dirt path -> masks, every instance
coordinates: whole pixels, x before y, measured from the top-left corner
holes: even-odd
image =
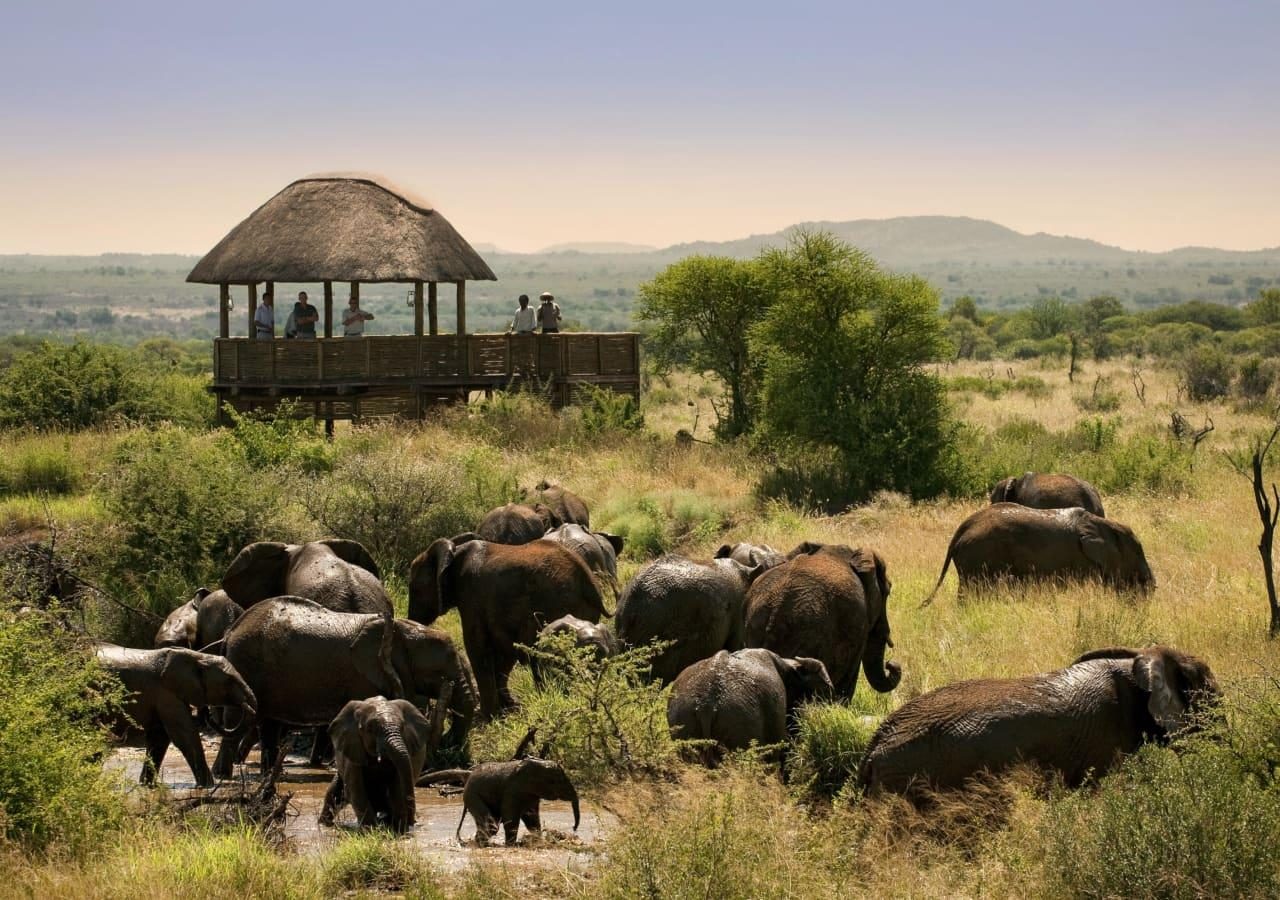
[[[544,802],[542,806],[543,838],[528,840],[522,827],[519,846],[479,848],[473,844],[474,824],[469,817],[461,830],[465,845],[458,845],[454,834],[462,811],[461,796],[440,797],[436,788],[418,788],[416,792],[417,825],[407,837],[431,863],[446,871],[457,871],[480,859],[520,867],[582,871],[590,867],[615,819],[608,813],[585,801],[581,803],[581,822],[576,836],[572,830],[572,812],[567,802]],[[298,853],[322,854],[355,829],[354,817],[348,805],[334,829],[320,826],[317,821],[332,774],[331,770],[309,768],[304,757],[289,755],[278,790],[292,795],[285,832],[288,845]],[[162,767],[161,779],[179,798],[199,793],[184,759],[171,747]],[[120,747],[111,755],[107,768],[123,772],[127,782],[136,787],[145,751],[138,747]],[[242,769],[247,783],[256,785],[258,766],[256,751]],[[212,761],[217,751],[217,739],[205,738],[206,757]]]

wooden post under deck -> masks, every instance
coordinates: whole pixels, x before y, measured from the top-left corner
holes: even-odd
[[[465,299],[465,281],[458,281],[456,285],[457,332],[458,335],[466,335]]]
[[[326,280],[323,284],[324,302],[324,337],[328,338],[332,337],[333,292],[331,281]]]
[[[423,335],[424,319],[423,296],[423,283],[420,279],[414,282],[414,334],[419,337]]]
[[[220,337],[225,339],[229,337],[229,314],[230,294],[229,285],[224,283],[219,285],[219,329]]]
[[[429,335],[438,335],[438,310],[437,283],[433,281],[428,284],[428,315]]]
[[[248,325],[248,335],[251,340],[256,339],[257,335],[256,326],[257,292],[257,287],[256,283],[250,283],[246,286],[248,301],[247,305]]]

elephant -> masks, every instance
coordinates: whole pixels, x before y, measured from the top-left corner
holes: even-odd
[[[568,776],[559,764],[534,757],[526,757],[518,760],[482,763],[470,770],[458,769],[431,773],[418,781],[421,786],[446,782],[463,783],[463,810],[455,835],[461,844],[461,829],[467,814],[471,814],[476,824],[476,843],[485,847],[496,834],[499,824],[503,826],[506,845],[515,844],[520,821],[532,832],[541,831],[540,804],[542,800],[566,800],[571,802],[576,832],[581,821],[578,794]]]
[[[723,650],[684,669],[675,680],[667,703],[667,719],[673,738],[715,740],[716,746],[701,749],[703,764],[716,765],[722,750],[744,750],[753,742],[762,746],[780,744],[796,734],[795,710],[806,701],[831,697],[834,688],[822,661],[805,657],[789,659],[763,648],[749,648],[730,653]]]
[[[197,596],[171,611],[159,627],[155,635],[153,643],[154,648],[179,647],[191,649],[195,646],[198,606],[199,599],[203,596],[201,592],[207,593],[206,589],[202,588],[197,591]]]
[[[1041,510],[1002,501],[973,513],[957,529],[949,545],[939,580],[923,605],[928,605],[941,587],[949,566],[954,560],[962,591],[969,585],[995,579],[1096,578],[1118,590],[1135,589],[1146,594],[1156,585],[1141,544],[1130,528],[1115,521],[1100,517],[1080,508]]]
[[[768,569],[785,561],[788,557],[769,545],[755,545],[745,542],[740,542],[734,545],[724,544],[715,552],[715,558],[729,558],[750,567],[764,564]]]
[[[591,648],[599,661],[616,655],[618,651],[616,639],[607,627],[566,614],[547,625],[539,632],[539,641],[553,635],[566,633],[574,635],[574,646],[580,648]],[[530,667],[535,683],[541,686],[544,681],[541,663],[535,657],[530,659]]]
[[[222,588],[234,602],[246,609],[266,599],[285,595],[303,597],[335,611],[353,613],[381,613],[391,617],[392,604],[381,583],[379,569],[367,550],[358,542],[341,539],[329,539],[299,545],[276,542],[257,542],[242,549],[229,566],[222,579]]]
[[[562,544],[579,555],[591,570],[605,580],[613,590],[616,599],[618,593],[617,570],[617,558],[624,548],[624,537],[605,532],[593,532],[575,523],[567,523],[555,528],[548,530],[542,537]]]
[[[422,709],[434,701],[441,718],[447,709],[453,719],[441,745],[462,748],[475,713],[475,691],[470,670],[445,632],[403,619],[395,619],[387,636],[387,620],[382,615],[335,612],[302,597],[278,597],[254,605],[228,630],[221,649],[258,696],[257,724],[261,737],[263,771],[269,772],[277,755],[281,726],[327,726],[348,701],[395,693]],[[222,741],[214,771],[225,778],[240,757],[252,723],[246,722]],[[383,648],[389,648],[390,672],[382,665]]]
[[[688,666],[721,650],[735,651],[743,647],[743,607],[748,588],[764,570],[764,566],[748,567],[731,559],[716,559],[706,564],[675,555],[667,555],[648,565],[627,585],[619,602],[616,618],[617,636],[626,645],[635,647],[657,641],[671,641],[671,645],[655,654],[651,667],[651,677],[663,683],[670,683]]]
[[[237,707],[250,716],[256,712],[257,701],[253,691],[229,661],[220,657],[177,647],[142,650],[101,643],[95,650],[96,661],[104,671],[118,677],[128,693],[121,717],[111,724],[118,731],[129,731],[135,726],[145,734],[146,756],[140,778],[141,784],[153,784],[171,742],[176,745],[186,761],[198,787],[213,787],[214,780],[206,760],[198,725],[189,707],[219,706]]]
[[[745,646],[767,648],[784,657],[812,657],[822,660],[840,698],[850,699],[854,694],[861,666],[872,689],[884,693],[896,688],[902,675],[899,664],[885,661],[885,649],[893,646],[887,609],[891,586],[884,561],[876,551],[842,545],[805,542],[789,553],[787,561],[764,572],[751,587],[745,601],[744,624]]]
[[[1092,484],[1070,475],[1027,472],[1021,476],[1005,478],[996,484],[990,495],[991,503],[1012,502],[1033,508],[1048,509],[1080,507],[1100,517],[1106,517],[1098,491]]]
[[[589,511],[586,503],[578,496],[557,483],[544,479],[532,489],[523,489],[522,494],[526,502],[539,502],[548,506],[563,523],[580,525],[584,528],[590,528]]]
[[[496,543],[520,545],[541,539],[548,530],[557,528],[564,523],[550,508],[540,503],[530,505],[509,503],[488,511],[477,527],[475,533],[479,539]]]
[[[393,831],[403,834],[416,823],[415,783],[422,771],[430,747],[438,736],[432,734],[431,722],[411,703],[402,699],[391,700],[378,696],[348,702],[333,720],[328,730],[334,748],[336,773],[326,794],[319,820],[320,825],[332,826],[335,814],[349,801],[361,827],[375,827],[382,816]]]
[[[1088,652],[1060,671],[1018,678],[959,681],[912,699],[883,720],[868,745],[858,776],[865,792],[885,791],[922,797],[931,789],[954,789],[984,770],[997,773],[1020,762],[1032,763],[1060,776],[1068,787],[1080,786],[1089,776],[1102,776],[1125,754],[1131,753],[1146,740],[1164,740],[1174,733],[1197,724],[1198,715],[1210,709],[1220,695],[1217,684],[1206,662],[1177,650],[1159,645],[1142,649],[1110,648]]]
[[[562,545],[545,539],[522,545],[507,545],[475,539],[460,543],[440,538],[412,562],[408,577],[409,618],[428,625],[451,608],[459,609],[465,648],[476,677],[480,698],[480,715],[487,719],[515,705],[507,684],[511,670],[523,656],[516,644],[532,646],[542,626],[566,614],[595,623],[607,615],[599,587],[583,560]]]

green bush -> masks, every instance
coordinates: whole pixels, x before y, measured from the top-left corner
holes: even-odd
[[[105,685],[87,647],[78,644],[52,618],[39,614],[18,615],[6,599],[0,606],[0,726],[0,835],[28,850],[41,851],[60,847],[76,855],[96,849],[123,820],[123,801],[100,763],[106,740],[93,721],[119,699],[120,687]]]
[[[273,411],[258,411],[242,414],[228,408],[226,412],[234,427],[222,434],[223,439],[240,453],[249,467],[256,471],[274,468],[290,468],[309,474],[330,471],[333,467],[334,453],[332,445],[319,433],[316,419],[295,417],[295,404],[284,402]]]
[[[878,723],[877,719],[862,715],[849,707],[837,704],[809,704],[802,708],[799,717],[799,732],[790,761],[791,783],[802,786],[808,791],[830,797],[835,796],[856,776],[863,754]]]
[[[429,866],[413,848],[393,835],[382,831],[345,836],[327,855],[324,861],[323,881],[331,897],[350,891],[404,892],[412,886],[424,883],[431,874]]]
[[[1230,357],[1217,346],[1205,344],[1191,350],[1183,357],[1180,368],[1181,384],[1189,400],[1200,402],[1221,398],[1228,394],[1234,376],[1234,366]]]
[[[135,432],[119,444],[113,462],[96,487],[104,507],[116,524],[104,554],[108,577],[125,593],[138,593],[142,602],[159,614],[165,614],[178,596],[188,596],[195,586],[216,582],[236,553],[248,543],[272,537],[272,522],[280,494],[287,482],[277,470],[251,467],[223,436],[196,435],[173,425]]]
[[[583,435],[593,437],[612,432],[635,432],[644,428],[644,418],[636,401],[630,394],[620,393],[584,383],[578,390],[577,410]]]
[[[687,490],[674,490],[664,493],[619,495],[603,506],[596,515],[603,528],[624,538],[626,556],[638,559],[652,558],[664,554],[685,541],[711,540],[729,526],[735,508],[733,500],[706,497]]]
[[[16,495],[34,493],[61,495],[76,493],[84,480],[81,465],[65,441],[41,437],[37,440],[25,442],[13,448],[13,452],[0,461],[0,494]]]
[[[1046,861],[1049,875],[1065,895],[1083,897],[1201,898],[1206,897],[1272,897],[1280,895],[1280,789],[1271,778],[1262,780],[1225,747],[1205,742],[1182,754],[1165,747],[1147,746],[1096,791],[1059,796],[1046,817]]]
[[[1236,388],[1237,394],[1246,402],[1256,402],[1267,399],[1280,376],[1280,365],[1273,359],[1264,359],[1254,356],[1241,363]]]

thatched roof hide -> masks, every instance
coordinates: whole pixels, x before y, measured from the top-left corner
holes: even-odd
[[[318,177],[295,180],[228,233],[190,272],[187,282],[214,284],[243,284],[268,281],[298,283],[329,281],[387,282],[497,280],[489,266],[439,212],[410,200],[373,179],[349,177]]]

